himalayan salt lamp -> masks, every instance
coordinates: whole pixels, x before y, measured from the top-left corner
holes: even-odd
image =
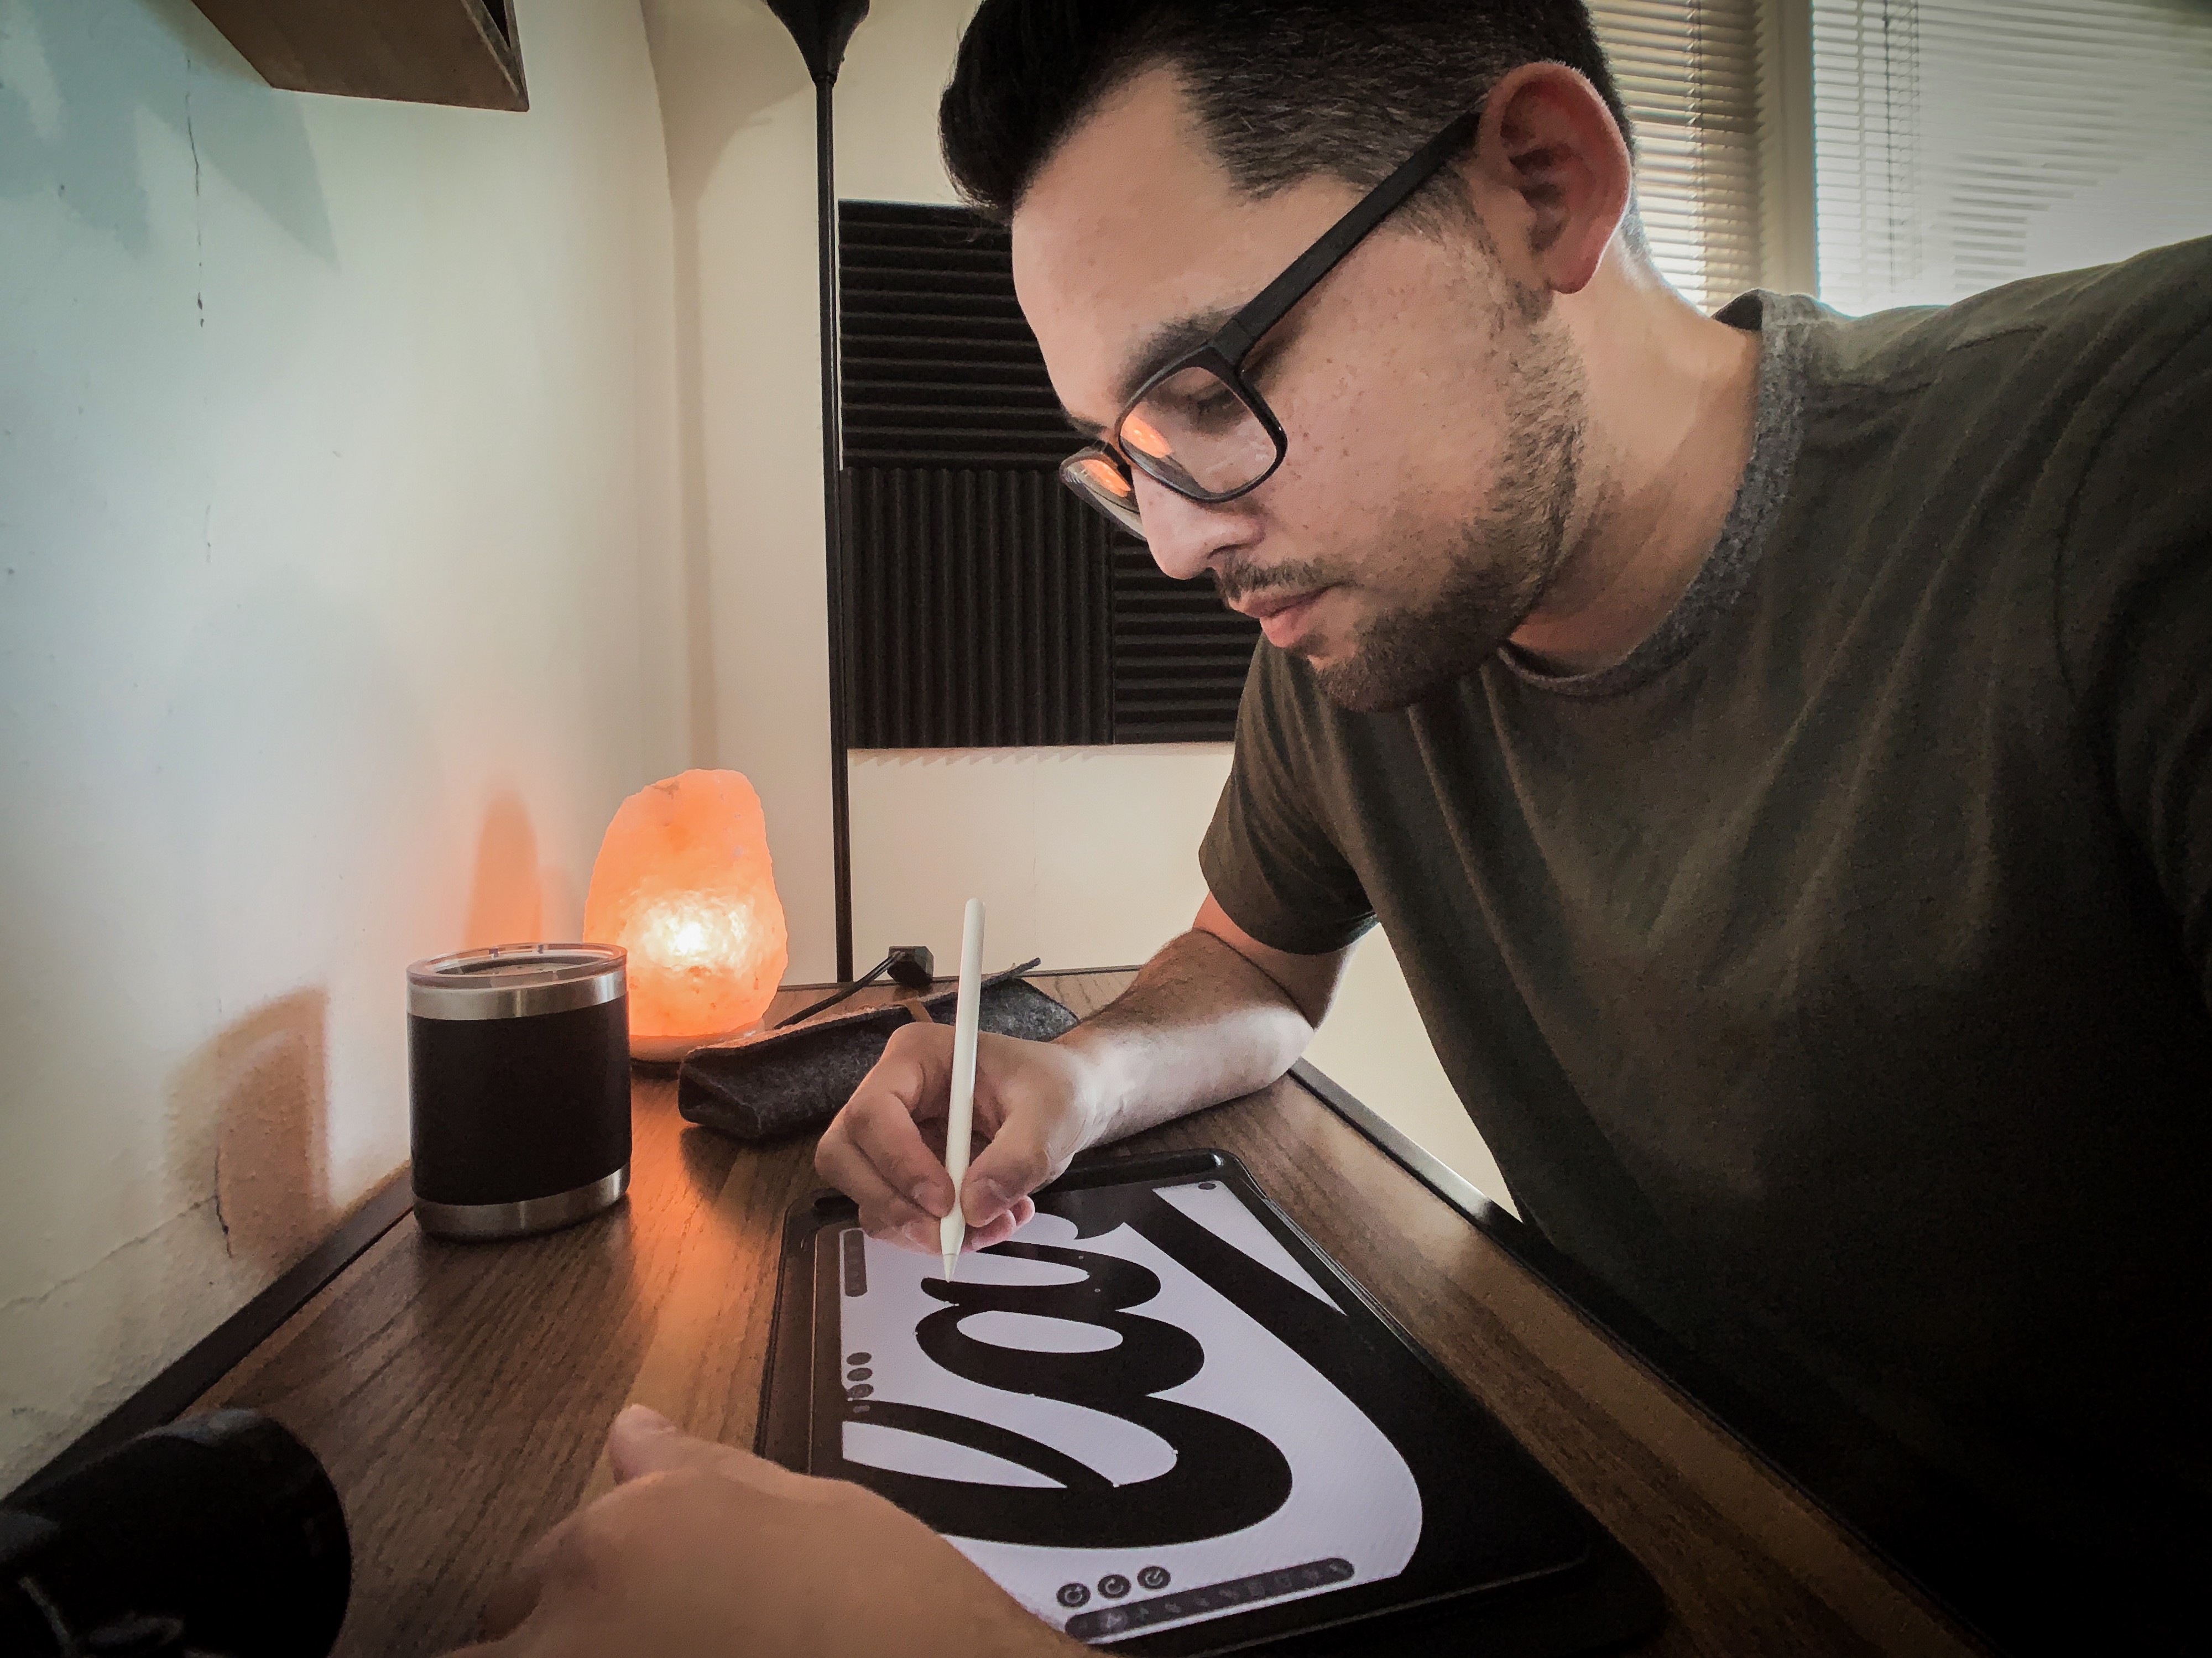
[[[583,931],[590,942],[622,945],[627,951],[631,1053],[642,1060],[674,1060],[706,1043],[739,1035],[757,1023],[776,993],[787,963],[787,928],[775,884],[762,805],[748,779],[734,770],[694,769],[656,783],[625,799],[606,831],[592,873]]]

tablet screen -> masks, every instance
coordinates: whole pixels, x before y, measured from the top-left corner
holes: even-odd
[[[1583,1558],[1586,1541],[1571,1504],[1242,1178],[1229,1170],[1212,1177],[1055,1187],[1041,1195],[1037,1216],[1005,1244],[963,1257],[957,1282],[945,1282],[940,1260],[873,1241],[849,1225],[823,1236],[816,1258],[816,1377],[809,1444],[811,1471],[866,1485],[927,1521],[1038,1617],[1094,1644],[1162,1637],[1236,1616],[1258,1637],[1565,1569]],[[1197,1651],[1218,1640],[1144,1639],[1146,1650]]]

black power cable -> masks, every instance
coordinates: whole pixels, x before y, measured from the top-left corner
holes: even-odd
[[[842,987],[827,997],[782,1019],[771,1028],[779,1029],[800,1022],[839,1004],[889,972],[895,981],[909,989],[926,992],[933,986],[933,954],[927,946],[894,946],[884,959],[852,983]]]

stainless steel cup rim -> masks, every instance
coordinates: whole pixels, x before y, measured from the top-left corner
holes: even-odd
[[[629,1189],[632,1167],[628,1162],[601,1178],[564,1192],[532,1199],[501,1203],[454,1204],[436,1202],[416,1195],[413,1206],[423,1230],[453,1240],[477,1241],[522,1237],[562,1228],[599,1213],[619,1200]]]
[[[626,952],[618,946],[581,943],[523,943],[473,949],[417,962],[409,967],[409,1012],[413,1016],[441,1020],[483,1020],[526,1017],[603,1005],[626,995]]]

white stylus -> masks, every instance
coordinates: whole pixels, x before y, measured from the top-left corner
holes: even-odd
[[[970,899],[966,905],[957,997],[954,1043],[945,1145],[945,1165],[954,1189],[954,1206],[939,1224],[945,1277],[953,1280],[966,1230],[961,1193],[969,1160],[981,990],[981,968],[984,926],[984,907],[980,900]]]

